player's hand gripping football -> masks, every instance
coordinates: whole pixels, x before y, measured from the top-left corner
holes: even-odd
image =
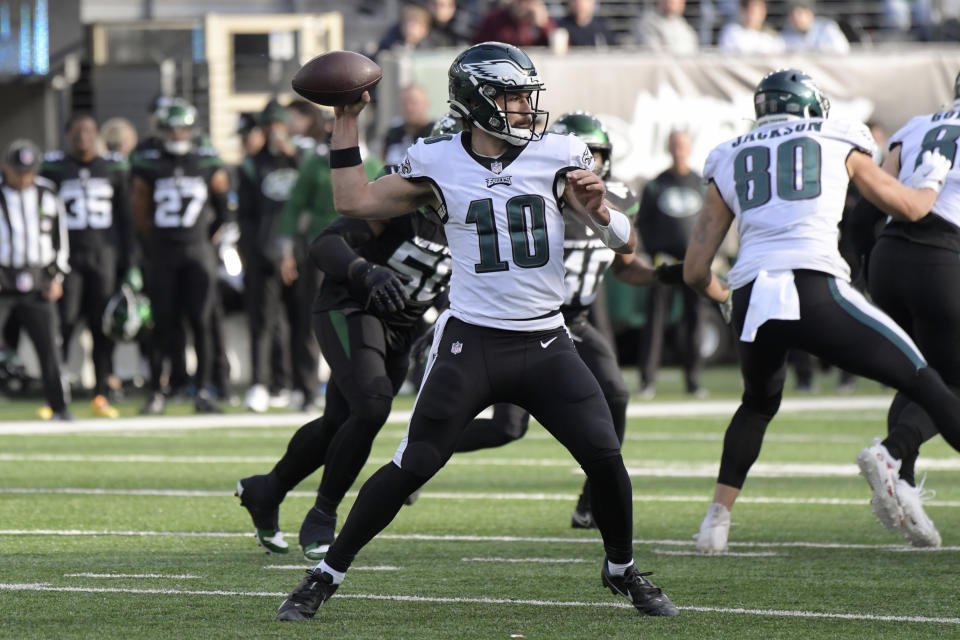
[[[359,284],[366,292],[365,308],[372,308],[379,313],[393,313],[403,309],[408,298],[403,284],[410,281],[409,277],[403,274],[399,274],[388,268],[367,262],[360,262],[355,270],[351,270],[350,279]]]
[[[359,114],[371,100],[370,95],[368,91],[364,91],[361,95],[360,99],[353,103],[340,106],[334,106],[334,115],[338,118],[344,115],[351,115],[355,116]]]
[[[570,194],[597,223],[604,225],[609,224],[609,216],[603,204],[606,190],[603,180],[591,171],[580,169],[575,169],[566,174],[568,186],[571,190]]]

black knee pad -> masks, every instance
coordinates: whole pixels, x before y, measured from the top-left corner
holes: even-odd
[[[432,477],[445,463],[449,456],[444,454],[434,445],[428,442],[418,441],[419,442],[408,443],[402,454],[401,465],[402,470],[423,478]]]
[[[392,387],[388,378],[384,376],[373,379],[362,391],[362,397],[358,406],[351,406],[351,416],[364,424],[379,428],[387,421],[391,409],[393,397]]]
[[[778,411],[782,398],[782,390],[774,395],[761,397],[756,395],[745,392],[742,397],[742,406],[754,413],[764,417],[769,421]]]

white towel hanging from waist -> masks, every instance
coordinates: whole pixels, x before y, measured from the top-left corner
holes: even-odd
[[[796,288],[793,271],[789,270],[768,272],[762,269],[754,280],[740,341],[754,342],[758,328],[770,319],[788,320],[800,320],[799,295]]]

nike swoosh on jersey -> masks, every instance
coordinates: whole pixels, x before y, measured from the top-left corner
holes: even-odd
[[[555,336],[545,341],[541,340],[540,342],[540,346],[545,349],[554,341],[558,338]]]

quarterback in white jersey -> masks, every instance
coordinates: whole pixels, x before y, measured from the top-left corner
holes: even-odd
[[[954,390],[960,388],[960,298],[956,295],[960,281],[960,174],[957,170],[957,142],[960,137],[960,84],[955,81],[953,105],[941,111],[914,117],[890,138],[890,152],[882,168],[907,184],[926,152],[938,151],[954,164],[929,214],[915,223],[890,219],[880,232],[870,252],[867,282],[872,300],[910,334],[930,364]],[[903,513],[903,520],[880,520],[915,546],[922,547],[940,546],[940,534],[922,507],[923,481],[918,485],[915,479],[915,466],[920,444],[937,434],[936,424],[905,393],[897,393],[888,416],[888,432],[895,433],[898,424],[907,426],[917,437],[902,445],[896,490],[897,502]],[[854,225],[873,233],[877,216],[872,214],[868,203],[862,203],[854,210]],[[855,254],[865,253],[874,235],[852,233],[863,240]]]
[[[730,276],[733,299],[733,321],[744,384],[742,402],[727,429],[715,493],[697,537],[697,550],[707,553],[726,552],[731,509],[760,450],[765,429],[780,407],[789,349],[805,350],[853,373],[877,380],[911,395],[928,412],[947,441],[960,449],[960,401],[927,362],[907,334],[887,316],[848,284],[849,270],[838,253],[838,228],[848,182],[852,181],[868,199],[892,216],[913,221],[927,215],[950,167],[942,155],[927,153],[911,176],[911,189],[881,170],[872,160],[873,142],[864,126],[827,120],[830,104],[812,78],[794,68],[767,74],[755,89],[757,129],[721,145],[709,155],[704,174],[710,184],[685,257],[684,281],[705,293],[727,288],[708,268],[733,219],[737,219],[741,253]],[[887,497],[894,495],[890,472],[904,447],[902,434],[862,452],[857,461],[874,490],[874,509],[880,519],[902,517],[902,510]]]
[[[564,224],[560,198],[564,185],[563,170],[593,170],[594,159],[586,145],[576,136],[546,135],[539,141],[509,148],[506,154],[494,158],[479,156],[469,145],[473,136],[464,132],[420,140],[409,149],[400,169],[400,175],[412,181],[430,181],[434,186],[445,220],[445,230],[454,260],[449,297],[452,316],[475,325],[523,331],[557,328],[564,323],[559,311],[565,297],[563,255]],[[439,185],[435,176],[449,176],[457,178]]]
[[[456,57],[448,72],[450,107],[460,115],[468,129],[462,133],[419,141],[409,151],[400,172],[368,183],[357,146],[357,116],[370,97],[337,109],[330,154],[335,206],[344,215],[363,218],[389,218],[426,205],[434,208],[444,221],[453,263],[450,291],[451,309],[438,319],[424,377],[406,433],[392,460],[369,478],[324,560],[303,579],[277,611],[279,621],[312,618],[319,606],[335,592],[359,550],[391,522],[407,498],[447,463],[468,423],[488,405],[507,402],[525,408],[574,456],[590,481],[593,513],[603,538],[602,584],[646,615],[676,616],[680,610],[633,563],[632,490],[611,416],[598,382],[579,356],[559,310],[564,298],[563,214],[572,215],[589,226],[614,251],[632,255],[637,242],[628,217],[606,204],[603,180],[591,170],[595,161],[584,143],[573,136],[545,135],[534,128],[538,118],[545,123],[548,114],[538,108],[542,83],[530,58],[520,48],[488,41],[469,48]]]

